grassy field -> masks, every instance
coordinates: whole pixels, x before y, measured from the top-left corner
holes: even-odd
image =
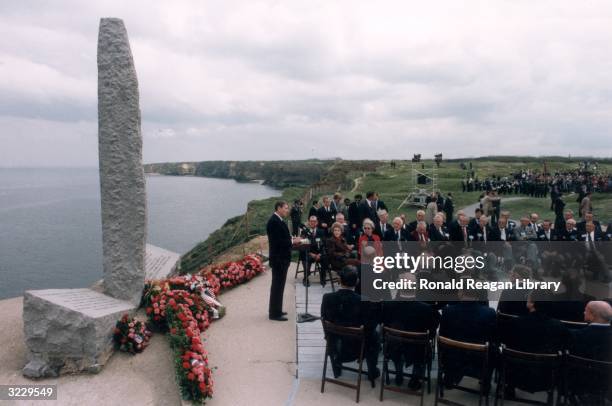
[[[502,208],[511,212],[512,218],[517,219],[524,215],[534,212],[538,213],[542,219],[549,219],[553,221],[555,217],[554,212],[550,210],[550,198],[543,199],[529,198],[528,199],[517,201],[512,201],[504,204],[502,198]],[[593,205],[595,218],[605,224],[612,221],[612,195],[608,194],[595,194],[593,197]],[[577,194],[570,194],[563,197],[566,204],[566,209],[570,209],[574,211],[576,218],[578,215],[578,203],[576,202]]]
[[[364,194],[369,190],[377,191],[389,209],[391,218],[404,212],[410,220],[414,219],[417,208],[412,206],[398,207],[413,189],[411,174],[413,165],[408,161],[396,161],[396,168],[392,167],[389,162],[379,161],[331,161],[326,161],[328,171],[318,183],[319,187],[315,197],[319,198],[324,194],[331,195],[335,190],[329,185],[339,185],[344,196],[352,199],[356,193]],[[192,272],[211,261],[225,251],[258,235],[265,235],[265,224],[272,211],[275,198],[249,202],[248,216],[238,216],[228,220],[220,229],[213,232],[207,240],[200,243],[184,256],[182,262],[183,271]],[[466,177],[466,171],[461,169],[459,161],[443,162],[438,171],[438,188],[445,195],[452,191],[455,211],[478,201],[481,192],[473,192],[465,193],[461,191],[461,180]],[[472,160],[475,174],[480,180],[493,176],[507,176],[522,169],[532,169],[543,170],[543,165],[540,159],[532,158],[492,158]],[[550,210],[550,198],[525,198],[520,200],[504,203],[502,198],[502,209],[510,210],[515,219],[526,213],[537,212],[543,218],[554,218],[554,214]],[[594,208],[597,219],[607,224],[612,217],[612,194],[599,195],[594,196]],[[301,185],[283,188],[282,199],[290,202],[303,196],[309,188]],[[566,159],[553,160],[547,159],[547,167],[550,172],[576,168],[578,162],[570,162]],[[569,195],[565,199],[568,208],[578,212],[575,195]],[[612,162],[607,161],[599,164],[605,171],[612,172]],[[430,168],[434,163],[430,161],[423,161],[423,165]],[[306,212],[310,206],[310,202],[305,202]],[[283,161],[283,165],[291,165],[290,161]],[[300,161],[299,165],[305,165],[308,161]]]
[[[367,173],[359,178],[359,187],[347,196],[352,199],[355,193],[364,193],[370,190],[378,191],[389,210],[392,217],[404,212],[409,219],[413,219],[418,208],[410,206],[404,206],[398,210],[399,206],[412,189],[412,181],[411,177],[412,167],[411,162],[397,162],[395,169],[389,164],[381,165],[376,171]],[[438,186],[444,195],[450,191],[453,195],[455,211],[478,201],[481,192],[461,192],[461,180],[465,178],[467,172],[461,169],[459,162],[443,162],[438,170]],[[506,162],[481,160],[473,162],[473,166],[476,176],[480,179],[492,176],[506,176],[512,173],[528,168],[542,170],[543,166],[532,159],[527,161]],[[526,197],[518,201],[514,201],[504,204],[502,199],[502,209],[511,211],[513,218],[534,211],[540,214],[542,218],[547,217],[554,217],[554,213],[550,211],[550,198],[532,198],[521,195],[507,195]],[[594,198],[594,210],[597,218],[606,222],[612,218],[612,194],[596,194]],[[576,163],[558,162],[547,162],[548,171],[553,171],[576,168]],[[576,196],[572,194],[563,198],[569,208],[578,213],[578,205],[576,201]],[[605,163],[599,165],[608,171],[612,171],[612,164]],[[433,161],[423,161],[427,169],[433,165]]]

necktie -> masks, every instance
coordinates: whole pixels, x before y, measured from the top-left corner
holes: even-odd
[[[463,240],[466,241],[467,241],[467,234],[466,227],[464,226],[462,226],[463,236]]]
[[[588,233],[587,236],[588,245],[588,249],[591,250],[593,249],[593,241],[591,237],[591,233]]]

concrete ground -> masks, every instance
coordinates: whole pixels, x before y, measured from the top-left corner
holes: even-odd
[[[267,319],[267,308],[271,275],[269,271],[245,284],[223,294],[220,299],[227,308],[227,316],[213,324],[204,335],[211,365],[219,368],[213,372],[215,395],[206,405],[284,405],[291,393],[295,379],[295,312],[293,284],[288,282],[285,293],[285,310],[289,312],[290,322],[272,322]],[[172,354],[166,339],[162,334],[154,334],[150,346],[142,353],[135,356],[116,352],[98,375],[74,375],[34,382],[23,377],[20,372],[26,361],[22,317],[22,297],[0,301],[0,373],[0,384],[57,384],[58,399],[44,404],[73,405],[181,405],[181,401],[177,385],[175,381]],[[40,401],[0,402],[4,405],[40,405]]]

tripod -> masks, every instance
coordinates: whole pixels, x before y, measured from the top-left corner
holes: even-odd
[[[304,269],[304,277],[307,282],[304,286],[305,286],[305,312],[297,314],[297,323],[311,322],[320,319],[320,317],[315,316],[309,313],[308,314],[309,288],[310,284],[308,280],[309,273],[309,269],[306,269]],[[320,265],[317,261],[315,264],[315,272],[318,266],[320,272],[322,272]],[[307,258],[306,263],[310,269],[311,264]],[[300,260],[298,257],[298,268]]]

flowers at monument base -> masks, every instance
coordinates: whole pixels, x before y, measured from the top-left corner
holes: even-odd
[[[203,268],[195,275],[188,274],[161,280],[147,282],[143,296],[143,303],[151,324],[159,331],[166,331],[175,356],[175,369],[177,381],[183,398],[192,401],[202,403],[213,394],[212,368],[209,367],[207,354],[200,334],[209,327],[211,321],[222,316],[224,308],[217,299],[217,295],[222,291],[246,282],[264,271],[262,260],[257,254],[246,255],[242,260]]]
[[[261,258],[255,254],[250,254],[245,256],[242,260],[233,262],[228,262],[203,268],[199,273],[208,276],[209,282],[213,288],[214,293],[217,294],[224,289],[228,289],[245,282],[251,279],[264,271]]]
[[[148,346],[150,338],[152,334],[148,329],[145,323],[131,317],[127,314],[124,314],[121,319],[117,322],[113,332],[113,340],[116,349],[133,354],[140,353]]]

